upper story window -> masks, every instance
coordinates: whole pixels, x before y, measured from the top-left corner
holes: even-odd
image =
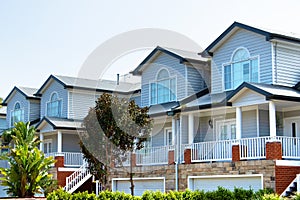
[[[155,81],[150,84],[150,103],[151,105],[163,103],[173,101],[177,100],[176,99],[175,90],[176,92],[176,78],[174,77],[170,77],[169,72],[165,69],[161,69],[158,73]]]
[[[50,100],[47,104],[47,116],[52,117],[61,117],[61,99],[58,98],[58,94],[57,93],[53,93],[51,96]]]
[[[25,121],[24,120],[24,111],[25,110],[21,109],[20,103],[18,102],[17,102],[14,107],[14,109],[11,113],[11,126],[13,126],[15,122]]]
[[[227,90],[231,90],[237,88],[241,83],[246,82],[257,82],[259,81],[258,68],[258,56],[250,57],[250,55],[247,49],[243,48],[238,48],[233,54],[231,62],[223,65],[223,71],[224,89]]]

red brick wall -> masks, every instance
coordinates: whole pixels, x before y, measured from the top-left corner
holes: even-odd
[[[233,162],[240,161],[240,156],[239,145],[238,144],[236,145],[232,145],[232,160]]]
[[[275,169],[275,174],[276,180],[275,178],[276,189],[276,193],[281,194],[296,177],[297,176],[295,175],[300,173],[300,166],[276,166]]]
[[[57,171],[57,177],[58,185],[62,187],[64,187],[66,184],[66,177],[70,176],[73,172],[74,171]]]
[[[267,142],[266,145],[266,159],[269,160],[281,160],[282,158],[282,149],[281,142],[277,141],[273,142]]]
[[[185,164],[191,164],[191,149],[185,149],[184,152],[184,158]]]

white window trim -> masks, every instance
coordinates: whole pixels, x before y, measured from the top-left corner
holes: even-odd
[[[174,141],[175,137],[174,134],[172,130],[172,127],[165,127],[164,130],[164,146],[167,146],[168,144],[168,139],[169,139],[168,135],[168,131],[171,131],[172,135],[172,145],[176,144],[175,143],[175,139]]]
[[[57,101],[61,101],[61,109],[60,107],[61,111],[61,116],[58,116],[61,118],[63,115],[62,111],[63,113],[63,98],[59,98],[58,92],[54,91],[50,94],[49,99],[46,103],[45,110],[45,116],[48,116],[48,103],[52,102],[51,99],[52,96],[55,92],[58,98],[57,97]]]
[[[237,47],[233,52],[230,59],[230,62],[226,62],[222,64],[222,91],[230,91],[235,89],[237,89],[232,86],[230,89],[225,89],[224,68],[229,65],[231,66],[231,82],[233,82],[232,63],[233,64],[237,62],[233,62],[233,57],[238,50],[242,49],[246,50],[249,56],[248,60],[252,60],[257,59],[258,69],[258,83],[260,83],[260,55],[251,56],[251,55],[248,49],[244,47]]]
[[[43,139],[45,140],[41,141],[43,144],[43,152],[45,152],[44,145],[44,144],[48,144],[51,143],[51,147],[50,152],[47,153],[52,153],[53,151],[53,143],[52,139]]]
[[[229,119],[220,119],[216,120],[215,125],[216,123],[216,130],[215,128],[216,134],[216,140],[219,141],[220,141],[220,133],[219,128],[221,127],[219,127],[221,123],[235,123],[236,125],[236,118],[231,118]]]
[[[151,80],[148,84],[149,88],[149,96],[148,94],[149,100],[148,104],[149,106],[154,105],[162,104],[160,103],[158,103],[157,99],[158,95],[157,93],[158,91],[156,87],[156,102],[154,103],[151,102],[151,84],[153,83],[157,83],[158,81],[157,81],[157,77],[160,71],[164,69],[168,71],[169,75],[169,77],[168,78],[160,79],[159,81],[165,80],[170,80],[174,78],[175,80],[175,90],[174,95],[175,93],[175,100],[173,101],[177,101],[178,97],[177,96],[177,75],[175,75],[171,76],[169,70],[165,67],[160,68],[157,72],[155,77],[155,81]],[[167,103],[168,102],[163,102],[163,103]],[[171,101],[167,101],[169,102]]]
[[[289,120],[296,120],[294,121],[299,120],[300,122],[300,116],[292,116],[294,117],[289,117],[283,118],[283,127],[286,127],[287,125],[291,125],[291,123],[294,123],[292,122],[290,123],[286,122]],[[298,134],[299,136],[300,134],[300,133],[297,133],[297,128],[296,130],[296,138]],[[292,133],[290,132],[288,137],[292,137]],[[286,135],[284,134],[285,128],[283,128],[283,135]],[[296,128],[298,124],[297,122],[294,122],[295,123],[296,123]]]
[[[21,107],[21,103],[18,101],[16,101],[14,105],[12,110],[10,112],[10,117],[9,121],[10,123],[9,124],[11,128],[12,126],[13,128],[14,124],[12,124],[12,114],[15,110],[15,107],[18,102],[20,106],[20,109],[18,110],[23,110],[23,114],[25,115],[24,108]],[[25,116],[23,116],[23,120],[25,120]]]

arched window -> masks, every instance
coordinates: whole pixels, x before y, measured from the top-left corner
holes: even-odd
[[[58,97],[58,94],[54,92],[54,93],[51,95],[50,100],[47,104],[47,116],[52,117],[61,117],[61,101]]]
[[[155,81],[151,83],[150,103],[151,105],[156,104],[164,103],[166,102],[175,101],[176,100],[176,96],[175,94],[176,90],[175,77],[171,77],[166,69],[161,69],[157,74],[156,79]]]
[[[19,102],[17,102],[16,104],[15,102],[14,108],[11,113],[11,126],[15,125],[13,124],[21,121],[24,121],[24,111],[25,110],[21,109],[21,106]]]
[[[257,56],[253,57],[251,57],[247,49],[245,48],[239,48],[233,52],[232,58],[230,63],[224,65],[223,73],[224,81],[224,89],[227,90],[231,90],[237,88],[241,83],[246,82],[257,82],[259,81],[258,72],[258,58]]]

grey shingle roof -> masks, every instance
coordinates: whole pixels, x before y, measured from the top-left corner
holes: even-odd
[[[49,124],[54,128],[52,129],[68,129],[73,130],[80,129],[84,128],[82,126],[82,121],[80,120],[74,120],[70,119],[58,118],[45,117],[36,125],[37,129],[41,129],[39,127],[43,122],[47,122]]]
[[[124,92],[128,92],[138,90],[140,89],[140,83],[134,83],[124,82],[120,81],[118,86],[115,81],[109,80],[95,80],[80,78],[57,75],[53,75],[67,86],[79,87],[91,89],[96,89],[113,91]]]
[[[32,98],[36,97],[34,95],[37,91],[38,89],[37,88],[23,87],[17,87],[28,97],[34,97]]]

